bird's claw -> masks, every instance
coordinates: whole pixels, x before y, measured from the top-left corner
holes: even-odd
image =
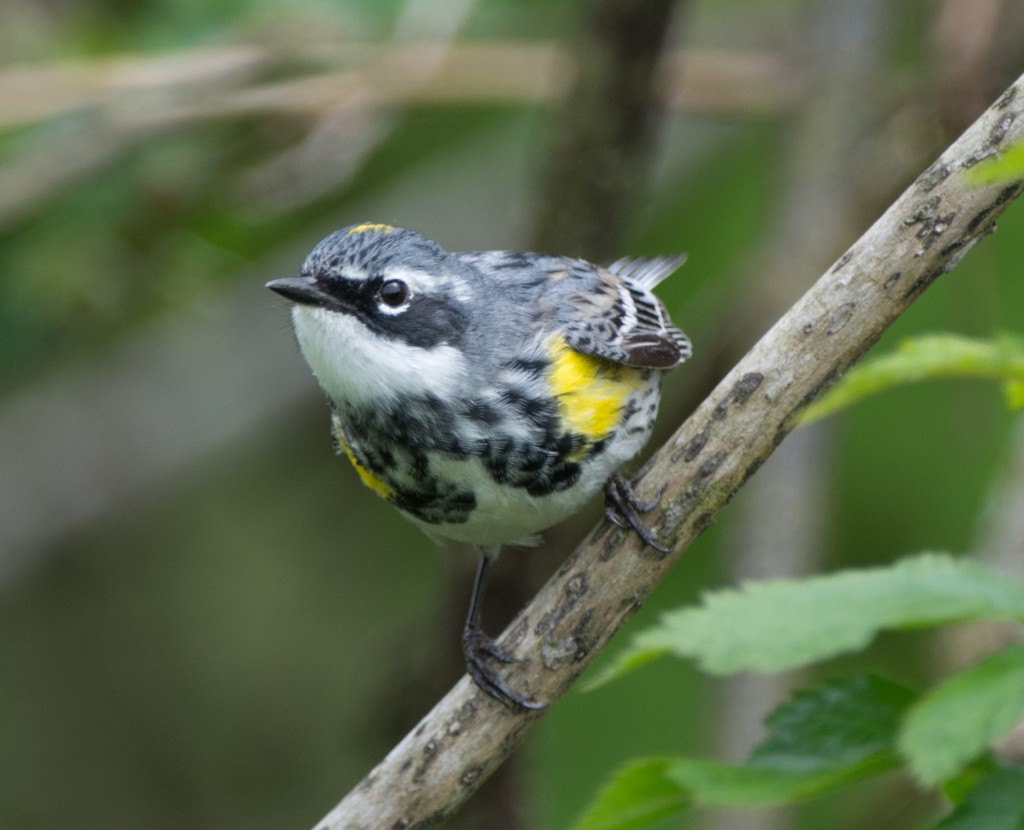
[[[478,627],[468,625],[463,631],[463,648],[467,672],[480,689],[506,706],[511,709],[542,710],[548,707],[546,703],[530,700],[512,689],[498,675],[492,666],[487,663],[487,657],[504,664],[525,662],[499,646]]]
[[[610,521],[620,528],[633,530],[645,544],[662,553],[668,553],[669,549],[661,544],[653,531],[644,524],[639,514],[649,512],[659,505],[664,491],[664,487],[649,501],[642,500],[637,496],[630,483],[618,473],[614,473],[607,481],[604,489],[606,498],[605,515]]]

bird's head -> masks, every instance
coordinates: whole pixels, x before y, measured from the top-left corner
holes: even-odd
[[[292,316],[299,347],[327,394],[336,402],[373,403],[405,393],[422,393],[461,381],[465,369],[459,346],[467,328],[467,304],[473,297],[472,285],[454,259],[436,243],[411,230],[376,224],[359,224],[336,231],[320,242],[307,257],[298,276],[272,280],[267,287],[295,303]]]

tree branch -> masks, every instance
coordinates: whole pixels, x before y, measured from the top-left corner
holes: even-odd
[[[1021,193],[1022,182],[975,185],[968,179],[970,167],[1024,137],[1024,81],[1022,77],[942,155],[773,327],[731,371],[651,461],[643,475],[641,498],[666,485],[660,514],[650,516],[674,551],[664,558],[643,547],[636,538],[606,524],[597,527],[506,630],[502,643],[530,660],[507,668],[508,682],[541,700],[557,701],[693,541],[792,428],[794,413],[837,379],[936,278],[952,268],[975,243],[994,229],[997,216]],[[318,826],[317,830],[345,828],[421,828],[435,825],[458,807],[515,748],[541,715],[510,711],[483,694],[465,677]]]

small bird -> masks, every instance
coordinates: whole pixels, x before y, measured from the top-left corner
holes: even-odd
[[[639,517],[659,502],[640,500],[618,470],[642,448],[652,430],[660,398],[660,375],[691,355],[690,341],[671,321],[652,288],[683,264],[684,256],[618,260],[605,268],[570,257],[506,251],[450,252],[412,230],[369,223],[346,227],[325,237],[306,258],[299,276],[272,280],[267,287],[293,302],[292,321],[300,350],[330,402],[333,440],[367,486],[432,536],[473,544],[481,553],[462,640],[468,673],[482,690],[510,708],[537,709],[546,706],[510,688],[492,665],[520,661],[483,632],[479,615],[488,571],[502,545],[536,545],[537,533],[574,514],[603,487],[608,518],[622,528],[633,528],[647,545],[665,550]]]

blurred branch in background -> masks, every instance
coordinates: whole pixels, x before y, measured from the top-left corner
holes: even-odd
[[[294,56],[285,46],[278,50],[264,44],[214,46],[158,55],[99,57],[87,61],[7,67],[0,72],[0,129],[19,128],[89,109],[102,111],[124,127],[184,125],[190,121],[257,115],[298,114],[315,116],[364,97],[379,106],[422,106],[464,104],[558,104],[566,99],[577,71],[568,48],[554,41],[417,41],[390,43],[316,43],[303,51],[303,58],[314,65],[300,77],[285,81],[265,81],[264,75],[281,70]],[[668,110],[734,115],[775,114],[792,109],[805,93],[806,80],[784,55],[776,52],[706,49],[669,50],[657,65],[657,101]]]
[[[7,157],[0,169],[0,229],[9,226],[57,195],[61,189],[115,161],[120,156],[152,139],[155,134],[217,111],[225,93],[256,77],[266,60],[258,47],[229,46],[156,57],[124,57],[41,65],[17,66],[0,71],[0,129],[18,129],[63,117],[70,121]]]
[[[653,80],[675,11],[676,22],[685,17],[686,5],[664,0],[594,0],[576,34],[573,53],[577,72],[572,90],[555,124],[553,144],[540,190],[533,249],[562,251],[599,261],[609,261],[622,254],[620,242],[627,217],[631,215],[647,189],[652,147],[662,115]]]
[[[176,125],[191,121],[254,114],[319,114],[364,95],[380,105],[415,106],[485,103],[557,104],[565,99],[576,71],[567,48],[553,41],[471,42],[418,41],[396,44],[318,43],[303,51],[305,59],[320,64],[317,70],[291,81],[265,82],[261,78],[293,57],[287,50],[276,51],[266,45],[224,45],[155,56],[100,57],[87,61],[9,67],[0,72],[0,128],[22,127],[89,108],[104,110],[127,127],[153,124]],[[666,53],[657,67],[657,97],[666,109],[731,115],[772,114],[790,109],[801,97],[805,81],[780,53],[707,49],[676,50]],[[351,67],[337,70],[338,62]]]
[[[154,134],[212,120],[283,116],[309,119],[305,140],[246,173],[238,185],[246,199],[256,199],[264,209],[289,210],[344,182],[387,128],[386,114],[395,108],[485,104],[555,104],[564,101],[576,71],[566,49],[552,42],[488,43],[401,40],[383,46],[365,43],[319,43],[303,51],[303,59],[314,66],[305,76],[266,82],[265,75],[278,73],[296,56],[285,47],[228,45],[153,56],[125,56],[81,62],[13,67],[0,71],[0,128],[23,128],[53,119],[69,119],[67,125],[9,157],[0,168],[0,229],[50,199],[61,189],[150,140]],[[803,83],[797,71],[778,54],[694,50],[670,54],[658,70],[662,103],[670,109],[733,115],[787,111],[801,99]],[[614,111],[607,97],[590,104]]]
[[[947,135],[952,136],[961,132],[998,92],[1003,86],[1001,81],[1014,75],[1020,59],[1022,48],[1021,33],[1024,29],[1024,5],[1014,0],[945,0],[939,5],[934,27],[933,45],[936,68],[936,101],[940,119]]]

